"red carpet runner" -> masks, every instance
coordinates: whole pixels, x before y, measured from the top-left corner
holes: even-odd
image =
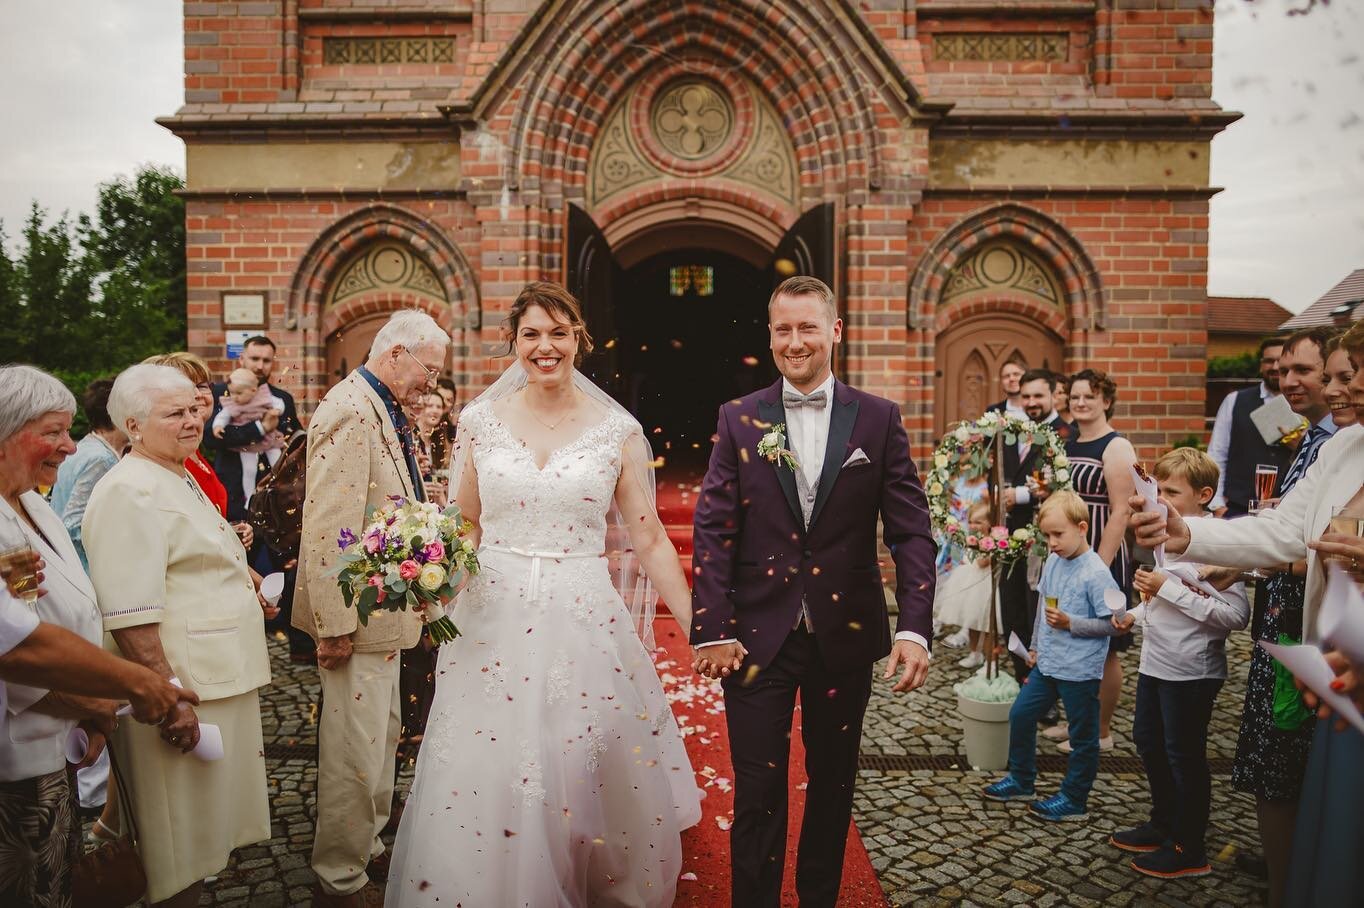
[[[678,887],[675,905],[719,908],[730,905],[729,826],[733,816],[733,780],[720,684],[699,677],[691,671],[690,649],[673,619],[660,607],[661,616],[654,622],[657,645],[665,651],[657,663],[663,686],[679,723],[698,782],[705,792],[702,822],[683,833],[683,877]],[[887,903],[857,829],[851,826],[838,904],[842,908],[884,908]],[[687,566],[691,550],[691,518],[696,480],[659,476],[657,506]],[[800,713],[798,705],[792,734],[790,770],[791,803],[782,905],[797,905],[794,878],[797,837],[805,800],[804,747],[799,733]]]

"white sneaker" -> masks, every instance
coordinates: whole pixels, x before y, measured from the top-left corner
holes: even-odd
[[[941,642],[944,646],[951,648],[960,648],[966,645],[969,641],[969,631],[964,628],[944,638]]]
[[[1100,752],[1108,752],[1114,750],[1114,740],[1112,736],[1108,736],[1099,738],[1099,748]],[[1071,742],[1067,740],[1058,744],[1058,751],[1068,754],[1072,752]]]
[[[985,659],[981,652],[974,650],[957,663],[959,667],[970,669],[978,667],[984,664]]]
[[[1066,740],[1069,736],[1068,727],[1068,722],[1062,721],[1055,725],[1045,729],[1040,733],[1047,739],[1058,742]]]

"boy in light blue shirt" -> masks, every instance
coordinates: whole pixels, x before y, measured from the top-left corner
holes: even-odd
[[[1009,775],[984,788],[984,797],[1004,801],[1035,798],[1037,722],[1060,698],[1067,713],[1072,750],[1059,794],[1031,803],[1031,814],[1048,821],[1080,820],[1087,816],[1087,799],[1098,769],[1099,686],[1108,649],[1108,637],[1118,634],[1104,596],[1106,590],[1119,590],[1108,567],[1087,543],[1088,508],[1074,492],[1064,491],[1052,494],[1039,509],[1039,525],[1051,553],[1044,566],[1038,589],[1040,605],[1028,662],[1033,667],[1010,711]]]

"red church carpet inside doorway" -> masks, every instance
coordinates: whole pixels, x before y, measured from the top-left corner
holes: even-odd
[[[655,623],[656,644],[663,650],[656,665],[680,726],[699,785],[705,793],[701,823],[683,833],[683,879],[679,882],[675,905],[719,908],[730,905],[729,826],[733,817],[733,778],[720,685],[693,674],[689,647],[673,619],[660,606],[660,616]],[[666,470],[658,476],[658,510],[686,566],[690,567],[692,512],[699,483],[699,472]],[[855,825],[850,827],[839,904],[840,908],[881,908],[888,905]],[[800,819],[804,809],[804,750],[799,730],[800,710],[798,705],[792,735],[790,770],[790,813],[782,905],[795,905],[795,861]]]

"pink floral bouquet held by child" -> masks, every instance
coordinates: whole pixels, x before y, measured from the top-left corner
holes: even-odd
[[[473,525],[462,519],[458,507],[451,505],[443,509],[430,502],[409,502],[399,497],[391,497],[388,503],[367,514],[367,525],[360,537],[350,528],[342,529],[337,539],[341,552],[334,572],[347,607],[355,607],[360,625],[367,625],[370,614],[377,609],[395,611],[411,609],[420,613],[436,646],[456,638],[460,632],[440,606],[453,597],[461,582],[479,571],[477,556],[468,535]]]

